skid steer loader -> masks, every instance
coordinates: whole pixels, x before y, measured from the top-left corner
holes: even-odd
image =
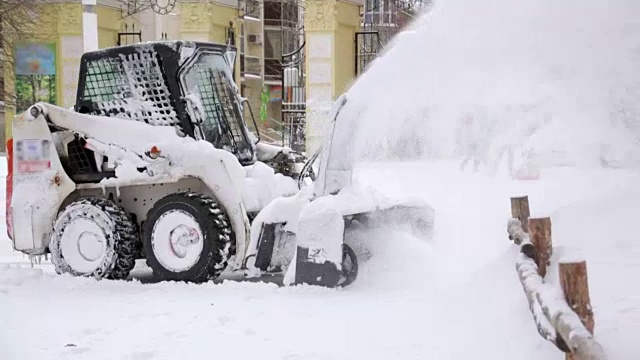
[[[345,224],[356,221],[379,223],[381,219],[420,219],[419,229],[429,228],[433,217],[429,206],[400,206],[391,202],[378,203],[350,186],[350,171],[336,171],[352,164],[335,161],[345,138],[333,139],[341,131],[348,136],[348,121],[337,122],[340,107],[335,108],[334,129],[322,150],[301,170],[298,166],[293,174],[278,174],[264,163],[280,159],[296,165],[301,157],[286,148],[260,143],[258,137],[250,133],[242,115],[242,102],[232,78],[233,48],[218,44],[171,41],[119,47],[82,55],[76,106],[71,110],[37,102],[13,121],[13,138],[8,140],[7,229],[15,249],[31,255],[50,254],[57,273],[115,279],[127,278],[137,259],[145,259],[157,277],[167,280],[202,282],[219,276],[226,267],[253,275],[262,270],[286,272],[285,283],[305,283],[329,286],[351,283],[357,274],[357,260],[350,248],[342,242]],[[316,180],[313,186],[299,187],[307,174]],[[320,161],[316,175],[312,165],[318,157]],[[348,209],[335,204],[352,204]],[[293,252],[281,251],[293,247]]]

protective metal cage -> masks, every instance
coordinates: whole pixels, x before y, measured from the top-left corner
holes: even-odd
[[[85,105],[88,112],[96,115],[109,116],[144,122],[156,126],[175,126],[182,133],[181,121],[171,100],[166,77],[160,65],[160,60],[156,51],[151,47],[141,47],[138,51],[113,57],[96,58],[87,61],[84,83],[79,102]]]

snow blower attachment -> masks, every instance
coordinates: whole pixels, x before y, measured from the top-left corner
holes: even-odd
[[[304,283],[331,286],[351,284],[357,274],[357,256],[344,240],[344,233],[354,221],[376,225],[394,219],[425,219],[428,229],[432,218],[429,207],[410,207],[377,198],[351,184],[352,159],[338,156],[354,128],[346,116],[336,120],[345,98],[336,104],[334,127],[322,151],[303,167],[304,157],[286,148],[260,142],[249,130],[243,116],[244,99],[240,98],[227,53],[235,50],[225,45],[176,41],[123,46],[82,55],[77,101],[73,111],[43,103],[35,104],[13,121],[13,138],[8,140],[7,228],[15,249],[36,256],[50,253],[57,272],[99,278],[126,279],[138,259],[144,259],[159,279],[201,282],[218,277],[225,269],[244,272],[250,277],[261,271],[285,271],[285,284]],[[417,216],[407,216],[406,211],[423,211]],[[318,157],[320,162],[317,172],[312,165]]]
[[[276,199],[264,208],[252,224],[251,239],[245,265],[250,276],[257,276],[262,272],[286,268],[285,284],[299,284],[303,283],[331,287],[348,285],[356,279],[358,268],[357,255],[351,245],[345,242],[345,234],[356,222],[372,231],[378,228],[405,228],[416,236],[428,239],[433,228],[434,212],[428,204],[420,201],[403,201],[386,198],[370,189],[364,189],[352,183],[354,144],[354,133],[357,129],[358,119],[340,112],[347,104],[347,98],[345,94],[336,101],[331,117],[332,122],[321,152],[318,176],[313,185],[304,189],[293,197]]]

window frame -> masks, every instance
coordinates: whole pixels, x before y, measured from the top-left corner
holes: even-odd
[[[244,121],[241,104],[238,103],[238,99],[234,97],[232,100],[235,119],[230,120],[235,121],[240,133],[241,143],[237,143],[238,139],[232,134],[224,134],[224,136],[228,136],[232,142],[236,142],[236,147],[235,151],[230,151],[243,163],[251,163],[254,153],[251,142],[247,133],[246,125]],[[179,68],[178,73],[180,92],[183,99],[187,96],[189,88],[187,81],[187,76],[190,71],[197,71],[195,67],[201,57],[209,55],[215,56],[219,56],[226,65],[229,65],[225,57],[223,52],[212,49],[204,48],[197,48],[185,63]],[[199,132],[203,139],[196,139],[208,142],[218,149],[220,149],[214,141],[206,137],[204,126],[200,123],[196,123],[194,118],[193,120],[189,113],[188,116],[193,127],[200,131],[194,131],[194,135]],[[248,149],[251,156],[245,159],[242,153],[244,149]],[[216,125],[221,126],[221,119],[215,119]],[[233,82],[233,73],[229,67],[229,75]],[[202,109],[206,117],[206,109]],[[205,118],[203,122],[207,121]]]

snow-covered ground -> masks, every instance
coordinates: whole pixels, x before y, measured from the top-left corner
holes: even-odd
[[[213,357],[243,359],[561,359],[564,355],[538,336],[515,270],[516,248],[505,235],[511,196],[529,194],[533,216],[552,216],[555,263],[562,256],[586,258],[596,325],[595,335],[611,359],[637,359],[640,352],[640,281],[640,241],[633,226],[640,211],[640,172],[634,169],[640,163],[639,126],[640,73],[637,69],[640,21],[638,0],[610,0],[603,2],[576,0],[450,0],[438,2],[431,15],[420,19],[351,89],[344,111],[363,120],[357,139],[360,160],[385,159],[381,162],[360,162],[356,179],[381,191],[423,198],[433,205],[436,216],[434,239],[427,243],[394,229],[369,235],[375,254],[361,269],[357,282],[345,289],[334,290],[305,286],[281,288],[267,283],[216,282],[199,285],[149,282],[142,262],[134,271],[142,280],[117,282],[57,276],[47,262],[34,267],[21,255],[12,252],[9,239],[0,238],[0,359],[193,359]],[[539,181],[513,181],[499,164],[501,150],[512,149],[516,166],[536,162],[543,166]],[[489,164],[477,173],[460,172],[458,159],[474,151]],[[413,161],[388,161],[411,156]],[[597,167],[618,165],[618,170]],[[557,273],[547,275],[552,282]]]
[[[534,216],[552,215],[554,244],[560,248],[555,255],[578,254],[588,260],[590,287],[596,322],[596,336],[613,359],[636,359],[640,347],[635,338],[640,331],[640,283],[633,281],[633,274],[640,274],[640,242],[628,226],[633,224],[638,210],[640,172],[560,168],[544,170],[539,182],[518,182],[503,178],[460,172],[456,163],[445,162],[365,163],[358,169],[358,180],[389,193],[411,194],[430,200],[436,211],[436,234],[430,244],[396,231],[373,235],[377,255],[364,264],[358,280],[350,288],[335,290],[304,286],[280,288],[273,284],[228,282],[197,285],[188,284],[99,281],[55,275],[49,263],[33,266],[23,256],[12,252],[9,239],[0,240],[0,359],[153,359],[198,358],[211,356],[238,359],[343,359],[347,358],[462,359],[492,358],[497,359],[559,359],[563,356],[537,334],[515,271],[516,251],[506,237],[506,221],[509,216],[509,195],[529,194]],[[146,271],[142,263],[135,273]]]

